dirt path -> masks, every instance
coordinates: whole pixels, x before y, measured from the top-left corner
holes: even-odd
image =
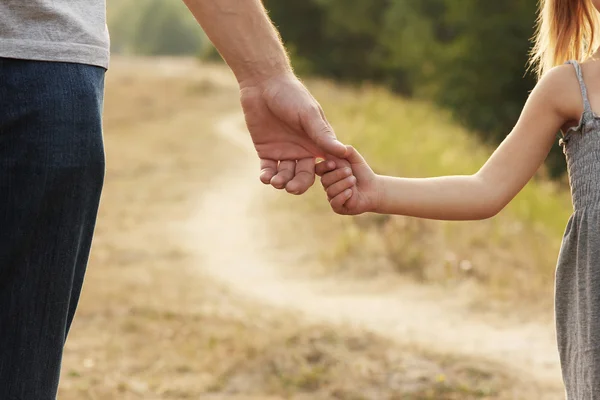
[[[397,340],[435,351],[483,358],[503,364],[511,370],[533,375],[535,379],[552,387],[560,385],[559,367],[552,325],[538,323],[516,323],[508,326],[505,320],[484,321],[469,313],[459,297],[451,298],[438,290],[415,285],[403,286],[393,293],[357,293],[356,286],[332,281],[313,281],[289,277],[281,266],[300,265],[297,255],[269,247],[268,219],[257,205],[278,194],[261,186],[257,179],[257,165],[251,144],[244,128],[242,116],[237,113],[223,117],[217,125],[220,136],[238,149],[238,155],[213,186],[199,195],[197,212],[182,235],[198,258],[198,265],[237,292],[270,305],[296,311],[306,317],[323,321],[356,325]]]

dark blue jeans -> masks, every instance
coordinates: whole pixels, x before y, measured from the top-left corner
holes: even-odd
[[[105,166],[101,122],[105,69],[77,64],[0,59],[0,400],[55,400],[63,349],[79,298],[89,253],[104,176]]]

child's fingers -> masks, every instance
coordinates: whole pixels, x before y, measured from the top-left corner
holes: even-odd
[[[330,200],[330,204],[333,210],[337,213],[343,214],[344,210],[344,205],[348,199],[350,199],[352,195],[352,191],[351,189],[347,189],[340,193],[334,197]]]
[[[322,176],[327,173],[335,169],[336,165],[335,161],[331,160],[326,160],[316,164],[315,171],[318,176]]]
[[[341,168],[325,174],[321,178],[321,182],[324,188],[327,188],[337,182],[352,175],[352,171],[350,167],[346,168]]]
[[[352,188],[356,183],[356,179],[353,175],[335,183],[327,188],[326,191],[329,198],[333,198],[344,191],[344,190]]]

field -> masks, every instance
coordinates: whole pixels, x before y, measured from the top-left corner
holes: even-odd
[[[251,152],[240,118],[236,86],[229,72],[220,65],[198,65],[194,60],[116,59],[108,75],[105,120],[108,172],[93,252],[79,310],[66,351],[59,399],[349,399],[560,399],[562,395],[553,340],[549,295],[553,260],[548,248],[557,242],[570,207],[563,189],[541,181],[529,187],[498,219],[474,224],[449,224],[370,216],[350,220],[329,214],[317,186],[307,197],[293,198],[259,185],[257,177],[258,164]],[[375,88],[347,89],[324,82],[309,82],[341,137],[360,148],[379,170],[412,176],[473,171],[490,151],[475,144],[443,114],[426,105],[409,103]],[[507,313],[505,308],[519,291],[534,303],[521,313]],[[499,309],[478,305],[485,297]]]

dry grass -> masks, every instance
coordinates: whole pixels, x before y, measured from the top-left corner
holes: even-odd
[[[201,190],[217,184],[218,174],[232,151],[211,134],[211,127],[220,114],[238,108],[235,88],[219,82],[229,82],[223,69],[206,66],[200,69],[178,63],[184,70],[168,76],[154,61],[115,60],[107,82],[106,115],[106,139],[109,167],[93,253],[80,307],[66,350],[59,398],[67,400],[160,399],[424,399],[521,399],[542,398],[540,388],[500,372],[495,366],[473,360],[459,360],[392,343],[354,328],[306,324],[301,316],[293,315],[238,297],[202,274],[189,253],[172,235],[193,211],[192,198]]]

